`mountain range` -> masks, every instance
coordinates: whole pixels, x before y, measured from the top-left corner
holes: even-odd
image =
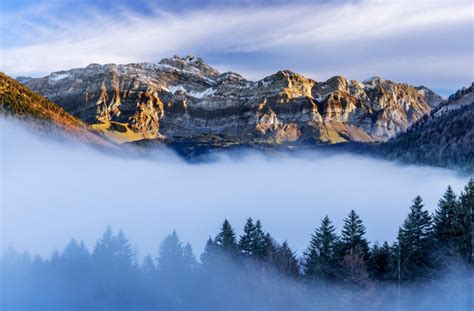
[[[80,129],[91,138],[109,143],[131,145],[146,148],[165,144],[181,150],[184,155],[192,155],[210,150],[239,146],[274,148],[289,148],[337,145],[342,146],[358,145],[376,155],[409,162],[422,163],[472,170],[472,130],[473,87],[464,88],[446,100],[424,86],[415,86],[374,77],[361,82],[336,76],[324,81],[316,81],[288,70],[283,70],[257,81],[250,81],[235,72],[221,73],[198,57],[188,56],[183,58],[175,56],[153,63],[90,65],[86,67],[56,72],[41,78],[18,77],[16,82],[3,75],[0,96],[4,114],[21,114],[18,109],[12,109],[9,87],[14,86],[14,91],[30,98],[24,104],[30,108],[36,101],[48,103],[48,108],[42,110],[59,111],[69,123],[59,122],[62,127]],[[58,120],[50,118],[55,125]]]

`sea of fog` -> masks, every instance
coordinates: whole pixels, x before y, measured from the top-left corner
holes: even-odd
[[[433,211],[445,188],[450,184],[458,193],[469,179],[449,170],[412,166],[400,166],[389,162],[346,154],[334,155],[314,152],[295,155],[266,156],[252,153],[236,158],[223,154],[213,163],[189,164],[169,151],[160,151],[153,158],[122,157],[97,151],[84,145],[41,138],[25,130],[21,126],[1,119],[0,123],[1,139],[1,249],[11,246],[20,251],[25,250],[47,256],[54,250],[62,247],[72,238],[83,239],[91,250],[108,224],[115,230],[123,229],[141,256],[150,253],[156,257],[160,241],[175,228],[183,241],[191,243],[198,256],[208,237],[216,233],[226,217],[240,235],[246,218],[260,219],[265,230],[270,232],[280,242],[287,240],[299,255],[305,249],[312,233],[324,215],[328,214],[340,230],[343,219],[352,208],[359,213],[366,225],[368,239],[372,241],[393,241],[414,197],[418,194],[422,196],[428,209]]]

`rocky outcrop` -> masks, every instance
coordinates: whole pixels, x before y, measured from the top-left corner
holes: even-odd
[[[413,125],[405,132],[385,143],[381,144],[374,150],[376,154],[380,154],[385,158],[393,159],[408,163],[423,164],[453,168],[469,174],[474,174],[474,84],[469,87],[462,89],[450,96],[448,100],[444,101],[432,112],[430,116],[425,116]]]
[[[62,106],[67,111],[89,124],[118,124],[135,133],[134,140],[142,138],[173,139],[211,135],[230,137],[244,143],[248,142],[277,144],[286,142],[323,143],[385,141],[403,131],[430,111],[437,103],[438,98],[434,93],[423,87],[416,88],[412,86],[378,78],[373,78],[362,82],[350,81],[342,77],[334,77],[324,82],[318,82],[287,70],[280,71],[259,81],[249,81],[234,72],[220,73],[199,58],[191,56],[182,58],[176,56],[156,63],[147,63],[120,65],[111,64],[103,65],[92,64],[86,67],[53,73],[47,77],[23,80],[26,85]],[[107,126],[107,131],[116,128]]]

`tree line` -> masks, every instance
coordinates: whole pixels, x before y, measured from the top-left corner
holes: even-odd
[[[206,309],[218,307],[222,309],[248,308],[271,305],[276,308],[290,302],[294,304],[309,297],[318,297],[317,303],[329,309],[341,307],[334,301],[330,301],[324,294],[330,287],[332,295],[337,288],[342,303],[369,308],[393,307],[393,299],[381,299],[382,293],[378,288],[380,284],[390,289],[388,297],[394,298],[394,292],[412,288],[412,284],[434,284],[454,267],[471,270],[473,265],[474,179],[471,179],[458,197],[449,186],[432,215],[426,209],[420,195],[414,199],[393,243],[371,244],[365,236],[366,229],[362,219],[353,209],[344,220],[342,230],[338,233],[330,218],[325,216],[312,234],[307,248],[300,259],[287,242],[279,243],[264,229],[260,220],[247,219],[242,235],[238,236],[228,219],[224,221],[218,233],[208,239],[198,261],[190,244],[183,243],[174,230],[161,242],[158,257],[147,255],[140,261],[122,229],[115,235],[109,226],[90,252],[82,241],[71,240],[61,252],[56,251],[50,258],[30,257],[27,253],[19,254],[11,250],[4,253],[1,260],[2,276],[2,302],[3,306],[28,307],[89,308],[93,305],[95,309],[118,307],[126,309],[155,308],[176,309],[189,307]],[[410,296],[410,291],[405,291],[406,298]]]

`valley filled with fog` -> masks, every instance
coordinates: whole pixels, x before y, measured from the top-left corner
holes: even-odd
[[[271,232],[278,242],[287,241],[299,255],[305,250],[311,234],[327,213],[339,230],[345,217],[352,208],[360,215],[367,228],[367,238],[371,241],[393,241],[414,197],[421,194],[429,211],[435,210],[438,199],[449,184],[458,193],[469,179],[452,171],[426,167],[400,166],[393,163],[346,154],[309,153],[267,156],[250,152],[236,158],[224,153],[218,155],[215,161],[198,164],[189,164],[170,151],[161,150],[146,158],[129,154],[122,156],[105,153],[81,144],[41,138],[23,129],[21,125],[1,120],[1,219],[2,249],[10,247],[48,257],[56,249],[60,249],[72,238],[83,240],[90,250],[108,224],[115,230],[123,229],[141,257],[149,253],[156,257],[161,240],[175,228],[183,242],[189,241],[197,255],[201,253],[207,238],[214,235],[222,222],[226,217],[240,235],[246,218],[260,219],[264,230]]]

